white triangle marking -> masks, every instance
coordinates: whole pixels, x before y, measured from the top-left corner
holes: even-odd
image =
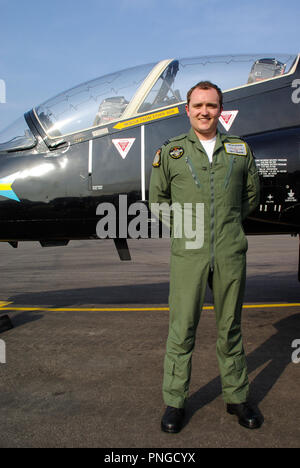
[[[235,111],[223,111],[219,119],[220,123],[222,124],[226,131],[229,131],[239,111],[237,110],[233,110]]]
[[[123,159],[125,159],[133,144],[136,139],[134,138],[125,138],[123,139],[113,139],[112,141],[114,145]]]

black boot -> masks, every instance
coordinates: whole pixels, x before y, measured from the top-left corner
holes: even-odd
[[[164,432],[171,433],[177,433],[182,429],[184,417],[184,408],[177,408],[169,406],[168,406],[163,416],[161,423],[161,428]]]
[[[227,404],[227,412],[230,414],[234,414],[238,416],[239,420],[239,424],[247,428],[251,429],[255,429],[260,427],[262,423],[258,414],[251,407],[248,402],[238,404]]]

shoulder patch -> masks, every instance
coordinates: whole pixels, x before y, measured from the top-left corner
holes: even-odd
[[[161,153],[162,149],[161,148],[156,152],[152,165],[154,167],[160,167],[161,163]]]
[[[170,139],[169,142],[171,142],[181,140],[185,138],[186,138],[187,134],[185,133],[186,134],[182,134],[177,136]]]
[[[239,143],[224,143],[225,150],[227,154],[231,154],[243,156],[247,156],[247,148],[245,143],[243,142]]]
[[[173,146],[175,147],[171,147],[171,149],[169,151],[169,155],[174,159],[178,159],[182,157],[184,153],[184,148],[180,146]]]
[[[239,136],[234,135],[230,134],[225,134],[226,139],[231,140],[231,139],[244,141],[243,138],[242,138]]]

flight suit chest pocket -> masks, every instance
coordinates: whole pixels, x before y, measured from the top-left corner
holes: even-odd
[[[233,170],[234,164],[235,166],[236,161],[235,157],[230,157],[229,164],[228,163],[228,168],[224,182],[224,188],[227,189]]]
[[[225,174],[223,185],[224,193],[224,204],[232,206],[241,206],[243,184],[244,176],[244,159],[240,156],[229,156],[229,160],[226,165]]]
[[[201,188],[201,183],[199,177],[192,161],[190,157],[189,159],[188,155],[186,158],[185,156],[185,161],[190,172],[194,181],[194,182],[198,188]]]
[[[184,189],[184,187],[188,187],[191,183],[191,175],[189,171],[186,166],[187,166],[184,156],[180,160],[176,160],[171,162],[170,169],[170,173],[172,185],[182,189]]]

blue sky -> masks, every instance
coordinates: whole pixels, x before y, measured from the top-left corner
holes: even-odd
[[[107,73],[139,64],[152,62],[167,58],[235,53],[286,52],[296,54],[300,52],[299,36],[300,0],[109,0],[53,0],[49,2],[33,0],[0,0],[0,80],[6,84],[6,103],[0,103],[0,130],[29,109],[62,91],[80,83]]]

